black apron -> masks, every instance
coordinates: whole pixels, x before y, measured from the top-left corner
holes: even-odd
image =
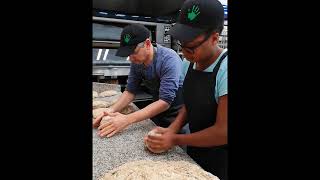
[[[177,115],[179,110],[182,106],[183,102],[182,91],[182,87],[179,87],[177,91],[176,96],[170,106],[170,108],[163,112],[150,119],[158,126],[163,127],[168,127],[175,118]],[[152,65],[153,65],[154,75],[152,79],[146,79],[145,74],[145,72],[142,72],[142,82],[149,92],[153,97],[153,102],[159,100],[159,96],[160,80],[156,73],[156,54],[157,50],[158,49],[154,48],[154,55]]]
[[[226,51],[221,57],[212,72],[206,72],[195,70],[193,68],[193,63],[190,63],[184,82],[183,87],[183,95],[184,101],[187,111],[187,121],[189,124],[190,132],[192,133],[197,132],[214,125],[216,120],[217,107],[218,105],[215,100],[214,93],[215,95],[216,77],[217,73],[220,67],[222,60],[226,57],[227,53]],[[217,176],[222,180],[227,180],[227,145],[222,146],[206,148],[187,146],[187,151],[188,155],[192,157],[203,169]]]

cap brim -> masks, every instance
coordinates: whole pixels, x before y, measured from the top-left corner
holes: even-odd
[[[198,28],[193,27],[186,25],[178,23],[177,23],[166,33],[172,36],[173,38],[178,40],[183,43],[186,43],[191,41],[197,37],[198,36],[205,32],[206,30]]]
[[[119,47],[115,55],[118,56],[123,57],[127,57],[131,55],[134,51],[136,47],[137,46],[122,46],[124,47]]]

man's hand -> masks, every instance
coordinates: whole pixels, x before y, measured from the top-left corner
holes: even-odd
[[[127,127],[129,124],[130,126],[130,122],[127,117],[129,116],[122,114],[118,112],[116,113],[108,113],[108,116],[112,117],[108,121],[108,122],[104,124],[99,126],[98,129],[98,134],[102,137],[106,136],[109,137],[113,136],[116,133]]]
[[[156,136],[148,135],[144,137],[144,141],[148,143],[149,148],[154,151],[158,151],[167,150],[175,146],[175,142],[174,141],[175,137],[175,133],[172,129],[168,128],[157,127],[155,128],[156,132],[162,134],[161,136]]]
[[[100,123],[103,117],[109,115],[109,113],[113,113],[115,111],[111,108],[108,108],[105,112],[96,118],[93,122],[93,127],[96,128],[100,126]]]

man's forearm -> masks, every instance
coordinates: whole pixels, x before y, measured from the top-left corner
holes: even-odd
[[[159,100],[154,102],[150,104],[144,108],[140,110],[135,112],[128,115],[128,119],[129,119],[131,123],[133,123],[141,121],[155,116],[168,109],[170,106],[168,103],[160,99]]]
[[[134,100],[135,96],[134,94],[128,91],[124,91],[116,103],[110,107],[114,112],[118,112],[122,110],[124,108],[130,103]]]
[[[176,134],[174,138],[175,145],[186,145],[198,147],[210,147],[223,145],[227,144],[227,129],[226,127],[222,128],[224,127],[211,126],[211,127],[205,129],[194,133],[188,134]]]
[[[176,118],[171,124],[169,127],[170,129],[174,130],[175,133],[177,133],[182,127],[183,126],[187,116],[186,108],[184,104],[181,109],[180,109],[178,114]]]

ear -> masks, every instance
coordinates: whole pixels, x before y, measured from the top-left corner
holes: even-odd
[[[219,33],[215,32],[211,34],[210,40],[212,44],[218,44],[219,40]]]
[[[145,45],[147,49],[150,49],[151,45],[151,41],[148,37],[145,42]]]

